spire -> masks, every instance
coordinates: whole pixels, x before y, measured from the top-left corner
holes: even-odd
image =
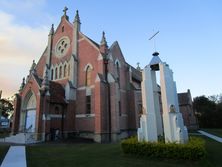
[[[78,10],[76,10],[76,16],[75,14],[74,24],[76,22],[80,24],[81,24]]]
[[[54,24],[52,24],[49,34],[49,35],[53,35],[54,33]]]
[[[25,85],[25,77],[23,77],[23,80],[20,87],[19,92],[21,92]]]
[[[107,46],[107,42],[105,36],[105,32],[103,30],[102,34],[102,38],[100,44],[100,45],[104,45]]]
[[[107,42],[105,37],[105,33],[103,30],[102,37],[100,44],[100,52],[103,54],[107,54],[108,51],[108,47]]]
[[[30,73],[35,73],[37,71],[35,70],[36,64],[34,59],[32,65],[30,69]]]
[[[68,15],[67,17],[67,12],[68,8],[65,6],[63,10],[64,14],[62,17],[63,19],[63,17],[67,19],[68,21],[69,19]]]

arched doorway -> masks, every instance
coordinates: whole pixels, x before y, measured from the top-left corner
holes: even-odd
[[[23,108],[22,110],[24,111],[23,122],[22,120],[23,124],[24,130],[28,132],[35,132],[36,124],[36,98],[34,94],[30,91],[25,97],[24,99]]]

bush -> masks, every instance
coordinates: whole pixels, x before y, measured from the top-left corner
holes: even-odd
[[[176,159],[180,159],[197,160],[205,157],[206,156],[205,143],[203,139],[195,137],[190,137],[189,142],[185,144],[168,143],[160,142],[156,143],[146,142],[138,142],[137,137],[131,137],[131,138],[123,140],[121,144],[122,149],[125,154],[130,154],[135,155],[141,157],[152,157],[159,158]]]

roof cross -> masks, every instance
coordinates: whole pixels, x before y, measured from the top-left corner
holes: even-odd
[[[137,63],[137,67],[139,67],[140,63],[138,61]]]
[[[156,35],[160,32],[158,31],[148,39],[150,40],[154,39],[154,49],[156,52],[156,38],[155,40]]]
[[[63,12],[64,12],[64,15],[65,17],[68,9],[65,5]]]

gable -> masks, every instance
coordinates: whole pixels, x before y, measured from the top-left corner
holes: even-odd
[[[113,60],[119,59],[118,60],[118,61],[123,62],[125,63],[125,59],[123,55],[119,45],[117,41],[116,41],[111,45],[110,49],[110,53],[112,56]]]

